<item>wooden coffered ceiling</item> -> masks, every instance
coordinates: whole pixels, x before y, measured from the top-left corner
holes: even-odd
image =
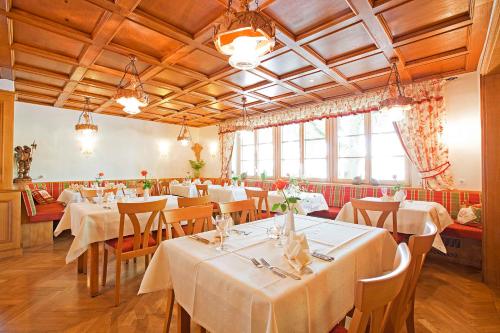
[[[90,98],[93,112],[175,124],[180,123],[185,115],[190,126],[207,126],[241,115],[241,96],[246,94],[249,113],[263,113],[360,93],[383,86],[387,80],[390,58],[397,56],[402,79],[407,82],[433,77],[442,77],[476,70],[485,38],[493,0],[260,0],[260,8],[277,23],[277,47],[262,59],[261,67],[248,71],[240,71],[230,67],[226,57],[216,51],[212,41],[213,23],[221,17],[227,5],[227,0],[3,0],[0,6],[0,77],[15,80],[16,100],[73,109],[82,109],[85,96]],[[150,105],[134,116],[126,114],[111,98],[120,79],[129,54],[138,56],[137,66],[151,99]]]

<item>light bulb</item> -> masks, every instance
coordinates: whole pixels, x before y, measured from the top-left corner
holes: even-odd
[[[188,145],[190,140],[186,139],[181,139],[180,142],[182,146],[186,146]]]
[[[259,39],[245,36],[241,36],[236,38],[233,42],[234,52],[229,59],[229,62],[231,66],[238,69],[245,70],[252,69],[258,66],[260,63],[258,48]]]
[[[143,107],[147,105],[147,103],[142,102],[135,97],[127,97],[123,96],[117,99],[117,103],[118,103],[124,107],[123,111],[130,114],[136,114],[141,112],[140,107]]]

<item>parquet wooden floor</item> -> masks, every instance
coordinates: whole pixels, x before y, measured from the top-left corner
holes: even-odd
[[[85,275],[76,275],[76,263],[66,265],[64,259],[71,240],[68,236],[55,241],[55,245],[26,250],[23,257],[4,259],[0,260],[0,332],[160,332],[162,327],[164,310],[164,293],[159,293],[136,296],[144,268],[143,259],[135,265],[131,263],[125,270],[123,277],[121,306],[113,307],[113,291],[114,281],[113,264],[109,266],[108,284],[101,295],[91,299],[87,293]],[[470,268],[429,260],[426,265],[417,292],[416,317],[416,328],[418,333],[450,332],[455,333],[500,332],[500,291],[491,290],[480,281],[480,272]]]

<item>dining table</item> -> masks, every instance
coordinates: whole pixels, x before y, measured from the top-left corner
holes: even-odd
[[[439,234],[448,226],[453,224],[453,220],[444,206],[436,202],[428,201],[405,200],[400,203],[397,215],[397,229],[398,233],[411,234],[420,234],[424,231],[426,222],[430,222],[435,224],[438,231],[432,246],[446,254],[446,248]],[[336,218],[337,220],[354,223],[354,215],[352,203],[348,201],[341,209]],[[384,228],[392,232],[392,217],[389,215],[384,224]],[[381,213],[372,211],[366,211],[372,221],[376,221]],[[361,200],[366,200],[378,202],[383,202],[383,198],[371,197],[366,197]],[[361,216],[358,222],[364,224],[364,220]]]
[[[198,193],[196,189],[196,184],[192,183],[171,183],[169,184],[170,194],[182,197],[187,197],[189,198],[198,196]]]
[[[296,235],[305,235],[310,252],[329,256],[334,260],[328,261],[314,257],[306,267],[299,271],[293,269],[284,255],[283,242],[270,238],[267,231],[275,222],[275,217],[234,226],[226,240],[223,250],[218,249],[214,230],[199,234],[194,238],[188,236],[162,241],[145,273],[138,294],[167,290],[169,295],[174,294],[178,313],[177,324],[181,330],[188,331],[190,319],[210,332],[329,332],[354,306],[355,286],[358,279],[373,277],[392,269],[397,245],[388,230],[309,216],[294,215]],[[257,267],[251,259],[263,260],[287,273],[284,278],[266,267]]]
[[[300,200],[295,204],[296,212],[302,215],[306,215],[312,212],[324,210],[328,210],[328,205],[324,196],[322,193],[304,192],[299,192],[298,196]],[[282,193],[278,191],[268,191],[268,199],[270,210],[274,212],[278,212],[278,209],[272,210],[272,206],[275,204],[284,202],[284,197]],[[256,197],[256,203],[258,200]]]
[[[60,194],[57,199],[57,201],[65,203],[65,204],[82,202],[83,200],[80,191],[69,188],[65,188]],[[127,188],[123,188],[123,191],[122,189],[118,189],[117,194],[118,197],[122,195],[124,193],[128,195],[132,194],[133,189]],[[90,190],[95,190],[95,188],[86,188]],[[106,189],[103,187],[99,188],[102,189]]]
[[[120,215],[118,209],[116,200],[112,202],[95,203],[91,202],[76,202],[68,204],[61,219],[54,232],[54,236],[58,236],[65,230],[71,230],[71,233],[74,237],[65,259],[68,264],[78,259],[78,272],[82,273],[86,271],[88,259],[88,268],[89,292],[92,297],[98,295],[98,281],[99,245],[107,240],[117,238],[119,233]],[[170,195],[163,195],[161,196],[152,196],[146,199],[149,201],[167,199],[165,210],[178,208],[177,197]],[[150,215],[146,213],[137,215],[140,223],[143,229]],[[134,233],[133,228],[131,223],[126,223],[124,227],[124,235],[130,235]],[[128,198],[126,202],[144,202],[146,198],[140,197]]]

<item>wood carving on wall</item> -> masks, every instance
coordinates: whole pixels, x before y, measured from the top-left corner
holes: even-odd
[[[16,146],[14,150],[16,155],[14,155],[17,166],[18,177],[14,178],[14,183],[29,182],[33,179],[29,175],[30,170],[32,161],[33,154],[37,147],[36,143],[34,142],[29,146]]]
[[[203,146],[198,143],[195,143],[191,148],[193,151],[195,155],[196,161],[198,161],[198,163],[201,159],[201,151],[203,150]]]

